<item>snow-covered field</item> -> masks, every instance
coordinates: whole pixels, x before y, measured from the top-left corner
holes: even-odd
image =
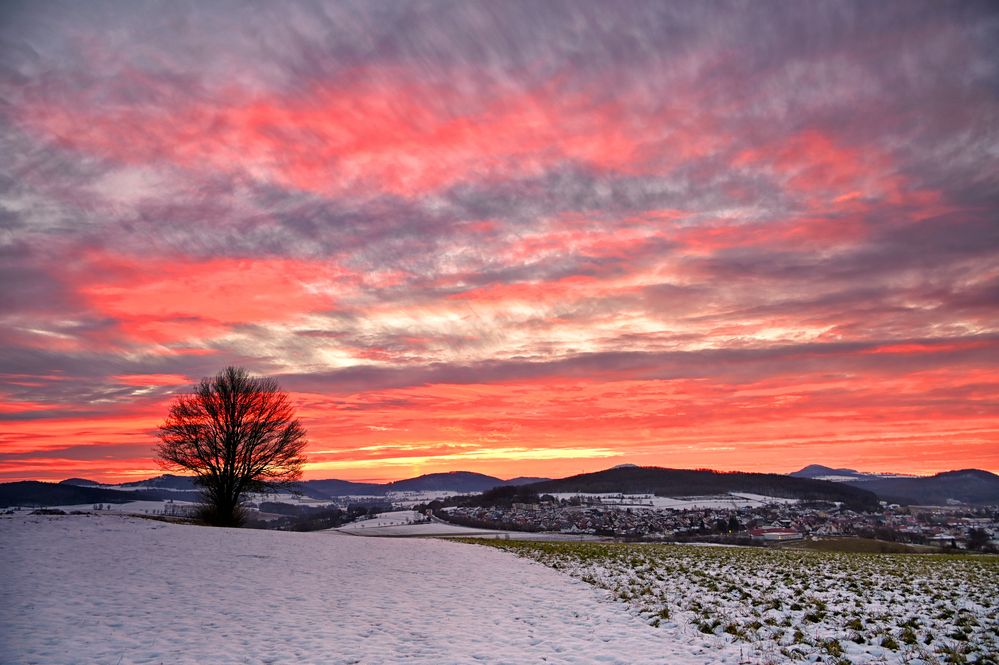
[[[392,526],[410,525],[426,521],[426,518],[415,511],[411,510],[401,510],[389,512],[380,513],[373,517],[346,524],[339,530],[355,530],[376,528]]]
[[[943,663],[999,663],[999,557],[971,556],[850,554],[747,548],[701,548],[688,546],[495,542],[497,546],[549,565],[600,588],[664,632],[664,639],[741,645],[752,662],[779,663],[801,661],[837,663],[876,663],[908,665]]]
[[[738,663],[738,649],[712,650],[673,639],[632,615],[593,587],[524,558],[476,545],[425,539],[357,538],[333,532],[298,533],[204,528],[114,515],[0,517],[0,662],[7,663],[385,663]]]
[[[387,492],[384,498],[395,506],[409,508],[422,503],[428,503],[437,499],[443,499],[452,496],[463,494],[463,492],[457,491],[404,491],[402,492]]]
[[[349,523],[334,530],[351,535],[391,537],[463,537],[553,541],[558,540],[575,541],[588,540],[602,540],[588,534],[578,535],[520,532],[474,528],[451,524],[435,519],[428,521],[416,511],[407,510],[382,513],[372,518]]]
[[[75,511],[85,512],[114,513],[129,515],[158,515],[183,516],[194,510],[197,504],[193,502],[173,501],[157,501],[142,500],[122,503],[95,503],[49,506],[45,508],[51,510],[62,510],[67,513]],[[20,508],[16,511],[26,514],[31,512],[34,508]],[[101,506],[100,510],[96,506]]]

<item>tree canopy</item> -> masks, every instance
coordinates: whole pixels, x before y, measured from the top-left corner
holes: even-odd
[[[161,442],[156,450],[161,464],[168,468],[193,472],[204,495],[203,517],[212,524],[234,527],[242,522],[242,500],[246,493],[285,486],[299,479],[305,459],[306,432],[297,418],[288,396],[273,379],[250,376],[245,369],[229,366],[213,377],[202,379],[192,393],[178,396],[172,404],[168,416],[157,432]]]

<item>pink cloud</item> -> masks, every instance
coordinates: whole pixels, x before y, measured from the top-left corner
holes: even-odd
[[[106,254],[91,254],[75,272],[78,292],[96,313],[116,319],[121,330],[133,340],[158,343],[175,343],[221,336],[237,325],[295,321],[310,313],[330,310],[336,307],[339,289],[350,288],[354,277],[331,261],[309,261],[289,259],[265,259],[162,257],[144,259]]]

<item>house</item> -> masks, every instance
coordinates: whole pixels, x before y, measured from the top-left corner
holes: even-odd
[[[956,547],[957,543],[954,536],[947,534],[938,534],[929,538],[930,543],[942,547]]]
[[[769,542],[780,541],[785,541],[802,539],[803,535],[798,531],[793,529],[780,527],[767,527],[763,528],[750,529],[750,536],[755,540],[761,540]]]

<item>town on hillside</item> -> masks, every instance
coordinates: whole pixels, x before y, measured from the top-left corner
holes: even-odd
[[[655,508],[653,495],[579,495],[563,498],[545,495],[534,501],[488,506],[445,506],[438,500],[424,507],[436,517],[459,525],[505,530],[589,534],[632,540],[686,542],[703,541],[755,544],[828,537],[861,537],[897,543],[971,550],[999,551],[999,506],[908,506],[885,504],[876,512],[856,512],[832,502],[802,502],[780,501],[737,507],[726,505],[732,497],[719,497],[715,508],[705,504],[704,497],[697,508]]]

